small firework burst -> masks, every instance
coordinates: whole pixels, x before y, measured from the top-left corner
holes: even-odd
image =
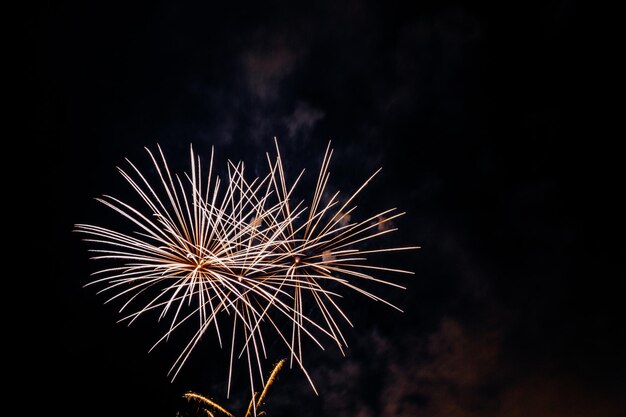
[[[225,408],[214,401],[196,392],[188,391],[181,396],[192,406],[191,411],[193,416],[202,415],[207,415],[211,417],[219,416],[234,417],[236,416]],[[286,360],[282,359],[274,365],[273,370],[269,375],[261,393],[255,393],[250,400],[244,417],[250,417],[254,415],[258,417],[266,415],[265,411],[259,411],[266,399],[269,389],[277,378],[279,372],[283,366]],[[178,412],[175,417],[184,417],[190,414]]]
[[[108,194],[97,200],[130,222],[129,231],[123,231],[87,224],[76,224],[75,230],[85,235],[94,259],[112,261],[114,265],[97,271],[88,285],[101,285],[101,291],[111,294],[107,301],[121,302],[122,321],[131,322],[148,312],[157,312],[160,320],[168,319],[167,329],[152,348],[164,341],[184,323],[196,329],[173,364],[170,374],[175,378],[202,337],[213,327],[221,347],[224,343],[226,328],[229,332],[230,356],[228,386],[230,390],[234,359],[245,358],[253,396],[256,384],[266,385],[262,360],[267,357],[266,340],[269,336],[284,343],[292,366],[296,364],[303,372],[315,392],[315,386],[304,364],[302,344],[309,340],[323,349],[325,336],[343,352],[347,345],[340,322],[351,323],[338,301],[345,289],[401,309],[364,288],[370,282],[401,288],[405,287],[378,275],[394,273],[407,274],[412,272],[372,263],[369,255],[417,249],[413,246],[393,247],[373,247],[371,242],[395,230],[391,222],[404,214],[390,209],[356,221],[354,200],[378,172],[374,174],[344,200],[337,193],[326,197],[332,151],[329,144],[309,200],[297,200],[295,192],[304,171],[291,184],[287,179],[277,142],[276,155],[267,154],[267,172],[265,176],[247,179],[243,162],[229,162],[225,181],[213,173],[212,151],[207,175],[203,175],[201,161],[190,146],[190,172],[181,176],[173,174],[160,147],[157,154],[146,148],[152,162],[156,179],[149,179],[129,160],[129,170],[118,169],[140,199],[141,205],[132,205]]]

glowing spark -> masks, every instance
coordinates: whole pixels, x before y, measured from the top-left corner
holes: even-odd
[[[276,363],[261,393],[257,398],[257,393],[253,394],[246,412],[245,417],[250,417],[251,415],[260,416],[265,414],[264,410],[257,415],[257,411],[261,406],[266,397],[270,387],[271,387],[277,378],[278,373],[283,367],[285,360],[282,359]],[[207,406],[222,413],[228,417],[233,417],[235,416],[223,407],[206,397],[193,391],[190,391],[183,394],[183,398],[198,403],[203,406]],[[210,416],[215,416],[207,408],[202,409]]]
[[[203,405],[211,407],[216,410],[219,411],[228,417],[234,417],[234,415],[218,404],[211,400],[197,393],[193,392],[187,392],[182,397],[190,401],[193,400]],[[204,410],[208,413],[212,415],[208,410]]]
[[[96,199],[130,222],[130,232],[124,232],[87,224],[76,224],[75,230],[88,236],[85,240],[94,245],[92,259],[107,260],[115,264],[95,272],[96,278],[86,285],[103,285],[100,291],[112,294],[106,302],[123,300],[119,313],[126,313],[120,321],[132,322],[148,312],[157,312],[160,320],[169,319],[168,327],[152,348],[164,341],[184,323],[195,323],[195,333],[184,347],[169,371],[175,379],[202,337],[213,326],[220,346],[224,344],[223,325],[227,315],[231,322],[230,355],[228,386],[230,392],[234,360],[244,358],[247,363],[253,411],[256,416],[255,383],[267,387],[261,360],[267,358],[266,339],[269,331],[288,348],[291,367],[295,361],[316,393],[315,386],[305,367],[302,348],[305,338],[323,349],[322,337],[328,337],[343,352],[347,345],[339,320],[352,324],[338,302],[341,289],[349,289],[401,311],[399,307],[365,289],[366,283],[376,283],[398,288],[405,288],[376,274],[409,274],[413,272],[375,264],[367,258],[371,255],[418,249],[414,246],[371,248],[370,242],[396,230],[390,224],[403,214],[390,209],[358,221],[353,201],[380,170],[373,174],[353,193],[341,201],[338,192],[323,201],[330,176],[329,169],[332,152],[330,144],[326,150],[310,201],[295,201],[295,191],[303,172],[292,183],[288,183],[277,142],[275,158],[267,154],[268,173],[263,177],[246,180],[243,163],[229,162],[226,181],[213,176],[213,150],[207,176],[204,181],[200,159],[190,147],[190,172],[180,176],[172,174],[160,146],[156,155],[147,148],[158,181],[150,181],[129,160],[130,171],[118,170],[140,199],[141,205],[135,206],[108,195]],[[288,330],[282,323],[287,320]]]

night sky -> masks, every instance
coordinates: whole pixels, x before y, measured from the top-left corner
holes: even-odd
[[[314,176],[329,140],[335,151],[331,167],[331,187],[351,192],[381,166],[383,170],[363,192],[358,208],[367,215],[393,206],[407,213],[398,220],[392,243],[421,246],[419,251],[392,255],[389,263],[415,272],[414,276],[392,276],[408,289],[381,288],[379,293],[403,309],[404,314],[358,295],[347,295],[344,308],[356,326],[344,328],[349,347],[345,358],[332,346],[308,351],[307,364],[321,395],[315,396],[299,369],[283,369],[268,398],[267,416],[402,417],[625,416],[626,347],[622,320],[625,258],[623,185],[619,180],[621,154],[601,145],[588,115],[595,104],[585,101],[588,46],[575,0],[517,2],[506,6],[487,2],[325,0],[313,2],[38,2],[30,11],[24,36],[33,44],[28,56],[28,142],[42,156],[36,184],[45,237],[33,245],[45,248],[45,271],[32,271],[26,284],[37,291],[37,323],[23,324],[30,348],[37,352],[22,375],[32,396],[47,400],[23,405],[47,415],[172,417],[187,404],[180,397],[187,389],[203,394],[242,417],[250,394],[243,389],[225,397],[227,350],[220,351],[210,336],[173,383],[167,373],[181,346],[175,339],[147,353],[163,329],[152,317],[127,326],[117,322],[119,304],[103,304],[105,297],[92,287],[84,287],[99,264],[89,259],[88,247],[73,230],[75,223],[115,224],[114,215],[93,199],[107,193],[125,199],[133,193],[116,170],[127,158],[149,172],[150,162],[144,147],[161,146],[176,170],[186,171],[190,143],[206,162],[214,146],[216,167],[224,169],[228,159],[245,161],[251,173],[265,168],[265,157],[277,137],[291,177],[304,168]]]

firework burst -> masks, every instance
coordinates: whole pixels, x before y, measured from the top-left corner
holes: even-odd
[[[147,148],[156,176],[150,180],[130,161],[128,170],[118,170],[140,199],[140,205],[132,205],[107,194],[97,200],[130,222],[129,232],[87,224],[77,224],[75,228],[91,245],[92,259],[112,261],[114,265],[97,271],[88,285],[98,285],[110,295],[106,302],[119,301],[123,321],[131,322],[148,312],[157,312],[160,320],[167,321],[166,330],[152,348],[168,339],[173,332],[185,323],[196,329],[170,369],[170,375],[175,378],[202,337],[213,327],[220,346],[230,345],[228,387],[230,391],[234,360],[243,359],[247,364],[252,395],[256,386],[265,386],[262,359],[267,358],[266,341],[268,334],[285,344],[291,365],[298,365],[316,393],[315,386],[304,364],[302,344],[309,341],[323,349],[327,337],[343,352],[347,345],[341,323],[352,324],[338,302],[343,290],[355,291],[374,300],[399,308],[366,289],[364,284],[370,282],[401,288],[405,287],[377,275],[394,273],[407,274],[412,272],[371,263],[369,255],[416,249],[417,247],[372,247],[371,242],[395,230],[390,223],[403,214],[390,209],[354,222],[354,200],[378,172],[371,176],[353,193],[341,200],[338,193],[326,196],[332,150],[328,145],[310,200],[297,200],[295,192],[304,171],[290,184],[287,178],[277,142],[275,155],[267,154],[267,175],[247,180],[243,162],[229,162],[225,181],[213,173],[213,150],[211,154],[207,176],[203,172],[200,159],[190,146],[190,171],[181,176],[172,174],[161,148],[155,153]]]

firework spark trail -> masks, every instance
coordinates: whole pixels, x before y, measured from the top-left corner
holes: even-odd
[[[118,170],[140,199],[144,208],[137,208],[117,198],[105,195],[97,200],[130,222],[135,231],[127,233],[89,224],[76,224],[75,230],[86,235],[95,259],[115,262],[114,266],[97,271],[89,285],[102,285],[100,292],[113,293],[106,301],[123,300],[120,313],[136,308],[119,320],[131,322],[151,311],[159,312],[159,320],[170,317],[166,331],[154,344],[151,349],[165,341],[183,324],[193,320],[197,329],[168,371],[175,378],[209,328],[214,327],[219,345],[224,346],[222,315],[231,316],[230,358],[228,376],[228,393],[230,393],[234,361],[242,359],[247,363],[252,396],[257,384],[266,385],[262,362],[267,357],[265,339],[268,333],[275,334],[288,350],[291,366],[295,363],[303,372],[315,392],[316,388],[304,364],[303,343],[309,340],[324,350],[323,336],[328,337],[344,354],[347,343],[341,329],[340,319],[353,326],[337,300],[342,297],[342,287],[402,311],[399,307],[366,289],[365,284],[374,283],[400,288],[405,288],[376,274],[408,274],[412,272],[373,263],[367,256],[416,249],[416,246],[370,248],[370,242],[396,230],[390,222],[405,214],[389,209],[357,222],[351,220],[356,212],[355,199],[380,171],[376,171],[347,198],[340,200],[338,191],[323,201],[330,178],[329,168],[333,151],[328,144],[309,203],[294,198],[304,170],[292,182],[288,181],[277,141],[275,157],[266,154],[268,173],[248,181],[242,162],[228,162],[227,179],[213,178],[213,149],[205,182],[199,156],[190,148],[191,172],[182,176],[172,174],[160,146],[157,155],[146,148],[159,180],[152,184],[130,160],[131,171]],[[282,324],[285,320],[290,324],[288,329]]]

